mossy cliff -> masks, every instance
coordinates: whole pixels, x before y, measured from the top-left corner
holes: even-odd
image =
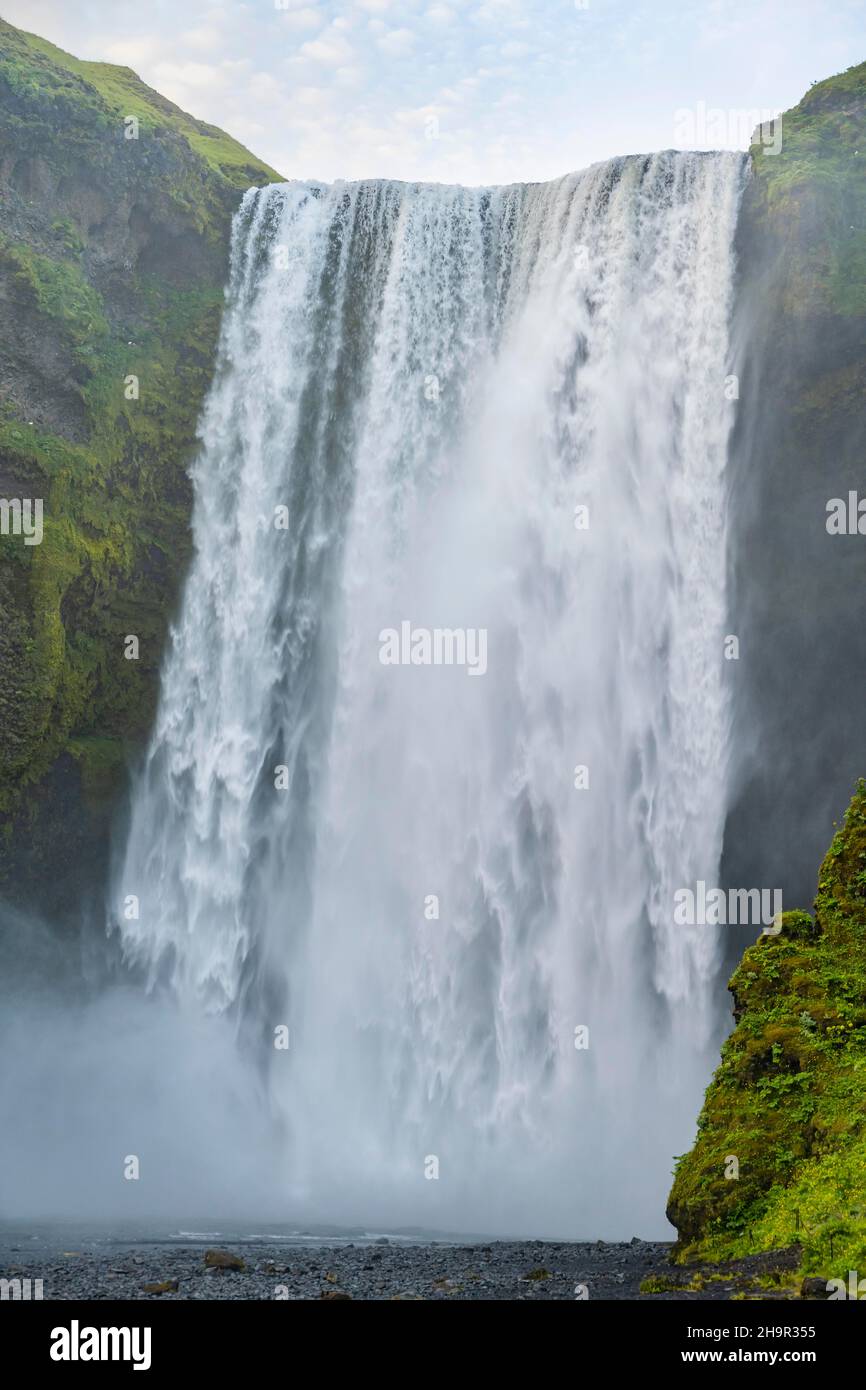
[[[827,503],[854,490],[866,495],[866,63],[812,87],[797,107],[781,117],[781,147],[755,145],[737,231],[739,285],[734,317],[740,392],[731,458],[732,629],[740,638],[740,662],[731,664],[740,777],[737,803],[726,834],[725,880],[735,885],[763,884],[783,887],[786,902],[808,903],[815,884],[812,876],[853,782],[866,768],[866,722],[863,718],[863,691],[866,686],[866,634],[861,615],[866,582],[866,536],[827,534]]]
[[[769,256],[770,264],[785,262],[782,293],[776,307],[795,322],[829,314],[856,324],[866,316],[866,62],[813,86],[796,108],[783,114],[777,148],[770,131],[753,145],[751,152],[753,176],[745,210],[748,219],[763,223],[774,244]],[[767,263],[759,268],[766,275]]]
[[[97,878],[110,814],[130,749],[150,726],[166,627],[188,555],[191,499],[187,473],[201,401],[210,379],[225,283],[231,218],[245,188],[280,177],[221,131],[195,120],[143,84],[130,69],[80,61],[0,20],[0,498],[44,500],[43,543],[25,546],[21,534],[0,537],[0,891],[53,908],[85,859]],[[139,660],[124,658],[127,635],[139,638]]]
[[[866,68],[865,63],[814,87],[782,121],[780,150],[755,146],[738,229],[739,289],[736,308],[741,396],[733,446],[732,529],[734,534],[732,622],[742,641],[734,691],[741,756],[740,795],[726,828],[725,884],[782,887],[785,903],[810,901],[815,870],[855,777],[866,765],[864,593],[866,589],[866,536],[830,536],[826,530],[827,501],[864,487],[866,447]],[[830,1278],[866,1270],[866,790],[861,783],[821,868],[814,918],[802,911],[784,913],[782,932],[749,945],[730,982],[737,1021],[705,1099],[694,1149],[679,1160],[667,1214],[678,1230],[680,1259],[724,1259],[800,1245],[802,1271]]]
[[[802,1272],[846,1279],[849,1268],[866,1272],[866,784],[861,782],[821,867],[814,917],[801,910],[783,914],[780,934],[763,936],[745,954],[730,982],[737,1026],[723,1047],[721,1064],[707,1092],[694,1148],[679,1161],[668,1207],[669,1220],[678,1228],[680,1258],[722,1259],[798,1245],[802,1246]]]

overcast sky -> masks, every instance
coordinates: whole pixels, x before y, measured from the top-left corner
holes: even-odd
[[[812,82],[866,59],[866,0],[501,0],[254,0],[216,4],[197,0],[0,0],[1,16],[83,57],[131,65],[147,82],[191,113],[223,127],[287,177],[348,178],[376,176],[472,183],[546,179],[616,154],[676,147],[744,147],[753,114],[765,115],[793,105]]]

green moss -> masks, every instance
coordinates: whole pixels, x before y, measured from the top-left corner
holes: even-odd
[[[644,1278],[639,1285],[639,1292],[644,1295],[671,1292],[679,1292],[682,1287],[681,1282],[675,1278],[667,1275],[652,1274]]]
[[[85,799],[95,808],[102,806],[114,793],[122,782],[126,768],[126,760],[123,742],[120,738],[109,738],[98,736],[71,738],[66,747],[79,766]]]
[[[70,217],[62,217],[55,220],[51,225],[51,231],[59,249],[69,255],[79,255],[84,249],[85,244],[78,229]]]
[[[108,334],[101,297],[86,280],[78,266],[70,262],[54,260],[35,253],[27,244],[13,244],[0,234],[0,264],[5,263],[12,268],[19,283],[29,291],[38,310],[57,324],[59,330],[68,336],[77,349],[96,344]]]
[[[754,176],[764,201],[766,219],[779,231],[779,255],[795,253],[799,271],[792,279],[786,308],[797,317],[823,309],[849,318],[866,314],[866,62],[813,86],[799,104],[781,117],[781,149],[776,152],[758,142],[751,149]]]
[[[730,982],[738,1025],[723,1047],[721,1064],[707,1092],[693,1150],[678,1161],[667,1213],[681,1235],[677,1254],[681,1260],[731,1258],[798,1244],[802,1247],[802,1272],[834,1277],[842,1270],[866,1267],[866,784],[861,782],[821,867],[814,919],[804,912],[785,913],[781,935],[763,937],[745,953]],[[739,1176],[726,1176],[736,1158]]]
[[[62,111],[72,107],[85,108],[90,116],[104,126],[116,126],[128,116],[136,116],[144,132],[158,132],[168,127],[181,135],[212,171],[241,191],[256,183],[281,181],[281,176],[226,133],[189,115],[145,84],[132,69],[105,63],[80,60],[36,35],[20,31],[0,19],[0,75],[24,101],[48,100]]]
[[[82,61],[0,20],[0,287],[8,312],[0,323],[0,353],[17,371],[0,411],[0,469],[22,495],[44,499],[44,542],[26,549],[15,536],[0,540],[0,877],[24,883],[14,855],[29,854],[40,835],[38,820],[44,811],[47,836],[58,832],[48,787],[59,769],[70,798],[77,773],[88,806],[113,795],[126,763],[117,750],[145,736],[152,720],[165,632],[189,553],[190,465],[201,404],[212,374],[226,275],[231,217],[245,189],[280,177],[229,136],[181,111],[124,68]],[[124,637],[131,632],[140,638],[140,660],[124,660]],[[138,139],[124,138],[129,115],[139,120]],[[35,857],[50,861],[51,848],[43,843]]]

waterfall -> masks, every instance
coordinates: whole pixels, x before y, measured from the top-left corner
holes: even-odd
[[[667,153],[618,159],[551,183],[482,189],[382,182],[280,185],[248,192],[236,217],[220,353],[194,469],[194,557],[164,668],[157,722],[137,785],[111,909],[129,962],[189,1012],[226,1014],[266,1079],[290,1206],[322,1217],[590,1237],[658,1231],[674,1152],[686,1148],[718,1042],[718,945],[711,928],[673,925],[673,892],[700,879],[717,883],[726,804],[729,730],[726,587],[726,452],[734,407],[726,393],[735,229],[745,156]]]

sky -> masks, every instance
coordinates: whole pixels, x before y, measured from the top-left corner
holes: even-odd
[[[668,148],[745,148],[756,123],[795,104],[812,83],[866,59],[866,0],[497,0],[250,0],[216,4],[203,0],[0,0],[2,17],[84,58],[125,64],[185,110],[228,131],[286,177],[323,179],[383,177],[477,184],[549,179],[612,156]]]

